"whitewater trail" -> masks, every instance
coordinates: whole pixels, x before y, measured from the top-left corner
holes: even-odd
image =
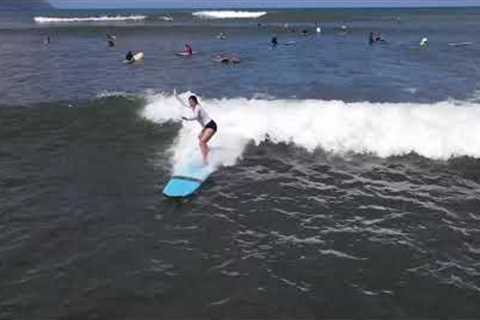
[[[340,154],[349,152],[374,154],[380,157],[402,155],[414,152],[424,157],[443,160],[458,156],[480,157],[480,109],[478,104],[470,103],[457,103],[449,101],[432,104],[394,103],[371,103],[367,102],[347,103],[340,101],[308,100],[268,100],[236,98],[232,99],[200,99],[201,103],[218,125],[218,132],[211,141],[213,166],[232,166],[241,156],[246,145],[251,142],[258,144],[267,139],[275,143],[292,143],[311,151],[320,148],[329,152]],[[147,104],[143,111],[143,117],[162,124],[169,121],[181,121],[181,117],[191,111],[181,106],[172,95],[159,94],[147,96]],[[183,122],[177,138],[172,147],[174,170],[186,159],[199,156],[197,136],[201,129],[197,122]],[[181,98],[186,99],[190,93],[184,93]]]

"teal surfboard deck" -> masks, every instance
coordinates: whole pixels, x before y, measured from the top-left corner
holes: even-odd
[[[163,194],[168,197],[175,197],[180,198],[189,196],[196,192],[211,173],[212,169],[209,167],[189,165],[175,172],[163,190]]]

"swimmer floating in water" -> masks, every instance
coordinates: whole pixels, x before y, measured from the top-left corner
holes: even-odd
[[[182,120],[188,121],[192,121],[197,120],[202,127],[202,129],[198,137],[199,141],[199,145],[201,152],[204,164],[207,165],[208,163],[208,156],[209,150],[208,143],[216,132],[217,130],[217,125],[214,120],[211,119],[203,107],[199,103],[197,97],[193,95],[190,96],[188,100],[189,104],[187,105],[177,94],[175,88],[173,94],[179,102],[184,106],[190,109],[193,113],[193,117],[182,117]]]

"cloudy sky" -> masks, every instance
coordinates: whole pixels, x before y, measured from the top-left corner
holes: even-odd
[[[405,7],[428,6],[480,6],[480,0],[49,0],[50,3],[57,7],[64,8],[242,8],[257,8],[266,7],[270,8],[287,7]]]

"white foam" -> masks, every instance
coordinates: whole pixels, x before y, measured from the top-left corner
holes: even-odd
[[[192,13],[194,16],[202,18],[211,19],[248,19],[248,18],[252,19],[262,17],[268,13],[264,11],[233,11],[223,10],[221,11],[199,11]]]
[[[170,22],[174,20],[173,17],[169,16],[161,16],[157,18],[160,20],[166,21]]]
[[[34,17],[34,21],[39,24],[52,23],[56,23],[89,22],[98,22],[121,21],[127,21],[131,20],[136,21],[140,20],[144,20],[148,17],[141,15],[132,15],[128,16],[108,16],[86,17],[41,17],[43,16]]]
[[[371,103],[367,102],[347,103],[340,101],[308,100],[267,100],[237,98],[233,99],[199,99],[220,129],[211,141],[213,165],[233,165],[241,156],[246,145],[250,142],[257,144],[269,137],[270,141],[277,143],[293,143],[310,151],[321,148],[327,151],[339,154],[350,152],[377,154],[380,158],[414,152],[422,156],[435,159],[446,159],[457,156],[470,156],[480,158],[480,104],[465,102],[460,104],[450,101],[431,104],[391,103]],[[190,111],[181,105],[170,95],[151,95],[142,113],[146,118],[157,122],[180,121],[182,114]],[[197,137],[201,127],[195,122],[183,122],[177,139],[172,147],[173,155],[173,163],[177,164],[192,156],[199,156]],[[184,98],[189,94],[185,93]]]
[[[116,97],[128,97],[133,95],[123,91],[111,91],[105,90],[103,91],[102,91],[96,95],[97,98],[101,98]]]

